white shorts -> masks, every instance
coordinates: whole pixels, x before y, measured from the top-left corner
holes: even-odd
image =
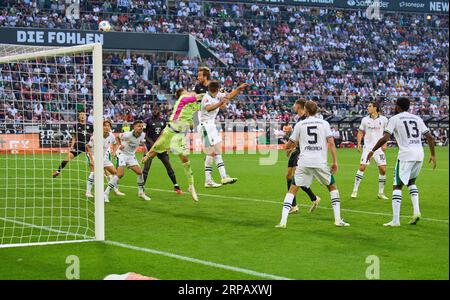
[[[110,153],[107,153],[104,158],[103,166],[104,168],[114,166],[114,165],[111,161],[111,157]],[[91,162],[89,155],[86,154],[88,164],[89,164],[90,166]]]
[[[135,155],[127,155],[122,153],[118,153],[117,155],[118,163],[118,167],[130,167],[134,166],[139,165],[139,163],[136,158]]]
[[[322,185],[328,186],[335,182],[334,178],[329,167],[319,168],[297,167],[295,171],[294,180],[295,178],[295,185],[299,186],[310,187],[313,181],[313,178],[316,178]]]
[[[394,185],[407,185],[410,180],[413,179],[417,178],[420,172],[423,162],[421,161],[400,161],[398,160],[395,167],[394,178]]]
[[[213,123],[202,123],[200,126],[200,131],[202,138],[203,143],[205,147],[211,147],[221,142],[222,140],[221,136],[218,131],[216,125]]]
[[[381,150],[383,149],[379,149],[375,151],[373,155],[373,158],[378,166],[385,166],[386,164],[386,159],[385,152]],[[361,158],[360,164],[365,165],[370,165],[370,161],[368,162],[366,162],[367,156],[371,150],[366,148],[364,148],[362,153]]]

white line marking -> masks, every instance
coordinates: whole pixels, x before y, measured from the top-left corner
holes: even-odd
[[[198,195],[203,196],[215,198],[228,199],[244,201],[260,202],[265,203],[271,203],[275,204],[282,205],[282,200],[278,201],[272,200],[267,200],[251,198],[246,198],[230,196],[217,195],[209,194],[197,193]],[[364,211],[349,209],[341,208],[341,211],[344,211],[352,213],[356,213],[373,215],[386,216],[392,216],[392,214],[377,212]],[[447,220],[428,218],[421,218],[421,220],[438,222],[445,223],[449,223],[449,221]],[[174,191],[154,188],[149,188],[151,190],[168,193],[174,193]],[[119,183],[119,187],[129,188],[138,189],[134,186],[120,185]],[[332,208],[320,206],[319,205],[318,209],[332,210]],[[411,216],[399,216],[402,218],[411,218]],[[304,207],[309,207],[308,205],[302,204],[298,205]]]
[[[292,280],[288,278],[270,274],[232,266],[207,261],[166,252],[153,249],[139,247],[114,241],[107,240],[103,243],[120,247],[143,252],[164,256],[176,259],[218,268],[246,274],[258,277],[270,279],[275,280]],[[79,234],[68,232],[63,231],[44,226],[39,226],[34,224],[13,220],[11,220],[0,217],[0,220],[7,222],[17,223],[17,224],[30,227],[47,230],[47,231],[59,233],[76,236],[84,236]],[[34,243],[29,243],[27,244],[16,244],[13,246],[31,246],[38,245],[40,244]],[[0,248],[9,247],[13,245],[0,245]],[[40,245],[46,245],[46,243],[41,243]],[[80,241],[73,241],[76,242],[82,242]],[[94,239],[89,241],[95,241]]]
[[[252,270],[216,263],[189,257],[179,255],[167,252],[146,248],[139,247],[118,242],[106,240],[104,243],[128,249],[164,256],[180,260],[204,265],[208,266],[222,269],[229,270],[254,276],[276,280],[292,280],[288,278],[270,274],[257,272]]]

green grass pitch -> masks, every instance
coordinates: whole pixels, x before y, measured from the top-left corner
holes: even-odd
[[[105,208],[106,239],[112,243],[95,242],[0,249],[0,279],[66,279],[67,256],[76,255],[80,259],[80,279],[101,279],[108,274],[134,272],[162,279],[366,279],[367,257],[374,254],[380,260],[380,279],[449,279],[449,184],[448,148],[438,148],[437,153],[438,168],[434,172],[426,161],[417,182],[423,219],[416,225],[407,225],[413,210],[409,196],[404,188],[401,212],[402,227],[385,229],[382,224],[391,220],[391,202],[377,199],[378,184],[376,167],[373,163],[367,168],[357,200],[351,200],[350,196],[360,156],[355,149],[338,149],[339,170],[335,177],[340,192],[342,216],[352,227],[338,228],[334,226],[329,194],[324,187],[314,183],[311,189],[323,199],[316,212],[308,213],[309,201],[303,192],[299,192],[300,213],[289,217],[287,230],[274,229],[281,216],[282,203],[286,190],[285,174],[288,160],[280,150],[276,165],[265,166],[259,164],[260,155],[223,155],[228,174],[239,178],[238,183],[215,189],[204,189],[203,155],[193,155],[191,159],[200,200],[199,204],[194,204],[187,192],[185,176],[177,157],[170,156],[178,179],[185,193],[183,197],[172,192],[171,183],[161,163],[155,158],[146,188],[153,200],[146,202],[137,197],[136,176],[129,170],[120,182],[121,190],[126,193],[125,197],[111,196]],[[85,158],[81,156],[67,166],[59,178],[51,179],[51,172],[57,165],[60,155],[38,157],[33,161],[31,156],[13,161],[3,154],[0,158],[0,237],[5,235],[26,236],[47,235],[58,240],[58,233],[46,231],[38,226],[58,226],[65,231],[93,235],[83,227],[91,225],[82,217],[92,212],[93,208],[84,201],[76,202],[78,197],[83,198],[87,172]],[[23,206],[22,195],[33,196],[34,203],[26,202],[28,207],[35,206],[35,216],[44,212],[64,216],[49,223],[47,219],[20,218],[34,214],[32,208],[11,210],[7,208]],[[388,166],[386,195],[391,196],[393,168],[398,149],[392,148],[387,150]],[[78,227],[66,222],[75,212],[68,207],[83,206],[75,216],[80,222]],[[19,223],[13,228],[8,220],[15,217],[26,224],[34,222],[37,227],[28,227]],[[26,173],[27,177],[21,186],[16,184],[14,178]],[[69,181],[74,189],[68,192],[65,188]],[[63,208],[53,210],[48,201]],[[49,193],[48,186],[53,184],[53,194]],[[35,170],[33,174],[28,173],[32,165]],[[214,176],[218,181],[218,173],[215,168]]]

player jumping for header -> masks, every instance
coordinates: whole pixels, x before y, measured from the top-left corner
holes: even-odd
[[[163,153],[171,150],[174,154],[179,155],[188,180],[189,185],[188,189],[194,201],[197,202],[198,198],[194,185],[194,179],[189,158],[189,150],[186,144],[186,135],[188,131],[193,125],[193,114],[199,110],[201,106],[201,100],[204,94],[189,93],[184,88],[180,88],[176,92],[175,96],[177,100],[174,106],[173,111],[169,119],[169,122],[155,143],[142,159],[143,164],[149,159],[153,159],[158,153]]]
[[[239,87],[228,94],[227,93],[219,92],[220,84],[218,81],[211,81],[208,86],[208,93],[203,97],[201,107],[199,131],[201,134],[206,153],[205,164],[205,187],[219,187],[222,185],[235,183],[238,178],[232,178],[227,175],[223,159],[221,154],[222,150],[222,139],[218,132],[215,120],[219,109],[225,109],[227,103],[247,87],[250,86],[246,83],[242,84]],[[212,166],[214,160],[221,176],[221,184],[214,182],[212,178]]]

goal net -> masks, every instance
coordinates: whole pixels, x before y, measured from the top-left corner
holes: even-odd
[[[0,247],[72,242],[104,239],[103,198],[103,168],[96,168],[95,172],[94,197],[86,197],[86,186],[90,171],[84,148],[90,137],[94,137],[94,165],[102,166],[102,123],[103,111],[102,88],[102,51],[100,43],[80,46],[61,48],[52,48],[11,45],[0,45]],[[85,115],[86,123],[81,121]]]

